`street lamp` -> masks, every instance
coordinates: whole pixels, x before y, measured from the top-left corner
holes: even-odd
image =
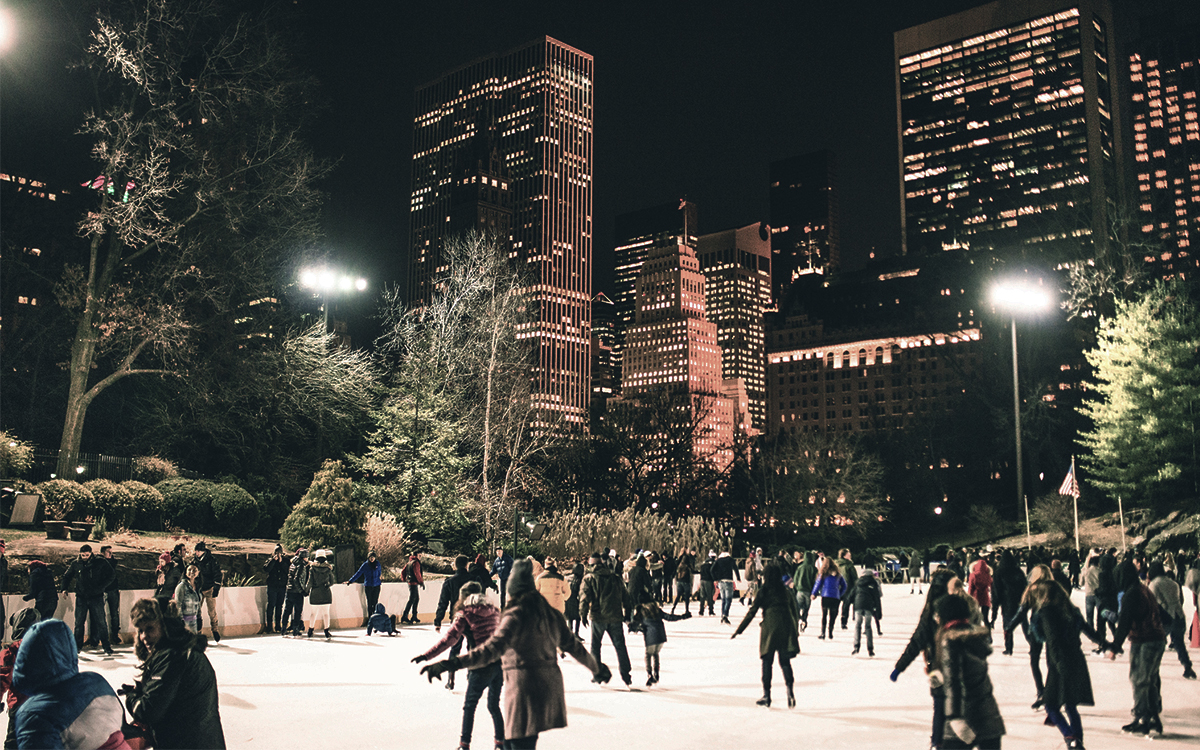
[[[324,330],[328,332],[329,295],[334,292],[366,291],[367,285],[366,279],[349,276],[326,267],[301,269],[300,282],[301,286],[311,289],[320,296],[323,313]]]
[[[995,306],[1008,310],[1011,316],[1012,328],[1014,415],[1016,458],[1018,516],[1025,504],[1023,481],[1023,466],[1021,432],[1016,317],[1018,313],[1033,313],[1045,310],[1051,305],[1051,297],[1045,289],[1023,281],[1010,281],[1000,283],[992,289],[991,298]]]
[[[10,11],[6,8],[0,7],[0,53],[6,52],[11,45],[15,36],[15,25]]]

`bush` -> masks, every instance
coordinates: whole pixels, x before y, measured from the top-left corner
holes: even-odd
[[[134,512],[131,524],[133,528],[144,530],[163,530],[164,500],[162,493],[154,487],[139,481],[131,480],[121,484],[129,492],[133,502]]]
[[[1060,495],[1055,492],[1038,499],[1030,513],[1031,524],[1038,530],[1047,533],[1051,539],[1073,537],[1074,531],[1074,499],[1070,496]]]
[[[164,481],[179,478],[179,471],[173,461],[156,456],[138,456],[133,459],[132,479],[150,485],[156,485]]]
[[[268,491],[255,494],[258,502],[260,517],[255,533],[256,538],[275,539],[279,537],[282,526],[292,509],[284,493]]]
[[[215,484],[211,507],[216,530],[228,536],[243,538],[252,535],[259,522],[260,510],[257,500],[248,492],[235,483]]]
[[[121,485],[108,479],[97,479],[86,482],[82,485],[92,493],[93,501],[89,513],[98,519],[104,516],[107,529],[128,528],[132,523],[136,508],[132,495]]]
[[[216,484],[204,480],[171,479],[158,483],[155,487],[163,496],[164,523],[196,533],[204,533],[209,531],[212,525],[212,502],[215,492]]]
[[[11,433],[0,431],[0,478],[17,478],[22,476],[32,468],[34,461],[34,450],[33,446],[20,440]]]
[[[42,495],[46,514],[50,519],[57,520],[73,521],[81,519],[86,516],[94,501],[90,491],[78,483],[62,479],[52,479],[36,486],[36,491]]]
[[[405,527],[393,515],[380,511],[368,513],[364,527],[368,549],[375,552],[378,560],[384,568],[396,566],[406,559],[405,552]]]
[[[696,516],[674,522],[670,515],[626,509],[618,512],[607,511],[586,513],[557,511],[546,521],[548,531],[538,545],[546,555],[559,559],[584,557],[591,552],[606,547],[617,549],[623,556],[638,549],[654,549],[673,555],[678,547],[695,548],[702,556],[709,550],[728,550],[733,541],[715,521]]]
[[[281,531],[281,541],[286,549],[309,548],[332,548],[339,544],[352,544],[359,560],[365,557],[367,549],[364,527],[366,515],[362,505],[352,499],[352,481],[346,476],[341,462],[327,460],[316,474],[306,494],[288,516]]]

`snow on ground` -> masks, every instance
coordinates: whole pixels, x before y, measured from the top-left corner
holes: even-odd
[[[837,630],[833,641],[818,641],[819,605],[810,613],[811,628],[800,637],[801,653],[794,661],[798,707],[787,710],[783,683],[776,664],[773,707],[766,709],[753,705],[761,693],[757,624],[731,642],[733,628],[710,616],[667,624],[668,641],[661,655],[662,682],[646,689],[641,635],[628,634],[634,688],[625,689],[617,675],[609,686],[592,685],[588,671],[568,657],[563,663],[570,727],[542,734],[539,748],[581,750],[770,747],[774,743],[813,748],[927,748],[932,705],[920,659],[893,684],[887,678],[914,628],[924,597],[910,594],[908,585],[885,585],[883,636],[876,636],[876,657],[851,656],[853,630]],[[466,681],[463,672],[454,691],[426,682],[410,659],[438,639],[431,625],[405,627],[401,637],[366,637],[363,630],[337,631],[332,642],[265,636],[224,640],[207,651],[218,675],[223,725],[230,748],[456,748]],[[1006,658],[999,647],[990,660],[990,673],[1008,732],[1002,745],[1007,749],[1064,748],[1059,732],[1042,724],[1044,713],[1029,709],[1035,696],[1025,642],[1018,632],[1016,654]],[[1113,661],[1088,655],[1097,706],[1081,708],[1087,747],[1108,750],[1145,747],[1146,739],[1121,734],[1132,704],[1126,656]],[[1184,680],[1175,653],[1168,650],[1162,662],[1165,738],[1186,745],[1200,745],[1200,683]],[[127,644],[110,660],[88,651],[80,668],[102,672],[114,686],[132,680],[135,660]],[[491,749],[490,720],[483,704],[477,710],[473,747]],[[602,659],[617,672],[616,658],[606,639]],[[734,603],[734,624],[747,608]]]

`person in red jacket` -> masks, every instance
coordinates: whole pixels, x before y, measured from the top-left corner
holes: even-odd
[[[970,571],[967,588],[969,593],[974,597],[980,608],[985,625],[991,630],[994,619],[989,617],[989,611],[991,607],[990,596],[992,585],[992,577],[990,567],[985,559],[981,558],[975,562]]]
[[[408,584],[409,592],[409,598],[400,621],[404,623],[419,624],[418,616],[419,590],[424,588],[423,575],[419,558],[416,553],[412,553],[401,574],[402,581]]]

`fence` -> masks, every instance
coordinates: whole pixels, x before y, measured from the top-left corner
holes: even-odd
[[[87,481],[93,479],[107,479],[118,482],[132,480],[133,462],[131,458],[89,453],[79,453],[75,461],[74,476],[63,478]],[[39,450],[34,452],[34,464],[26,476],[29,480],[36,483],[55,478],[60,451]]]

